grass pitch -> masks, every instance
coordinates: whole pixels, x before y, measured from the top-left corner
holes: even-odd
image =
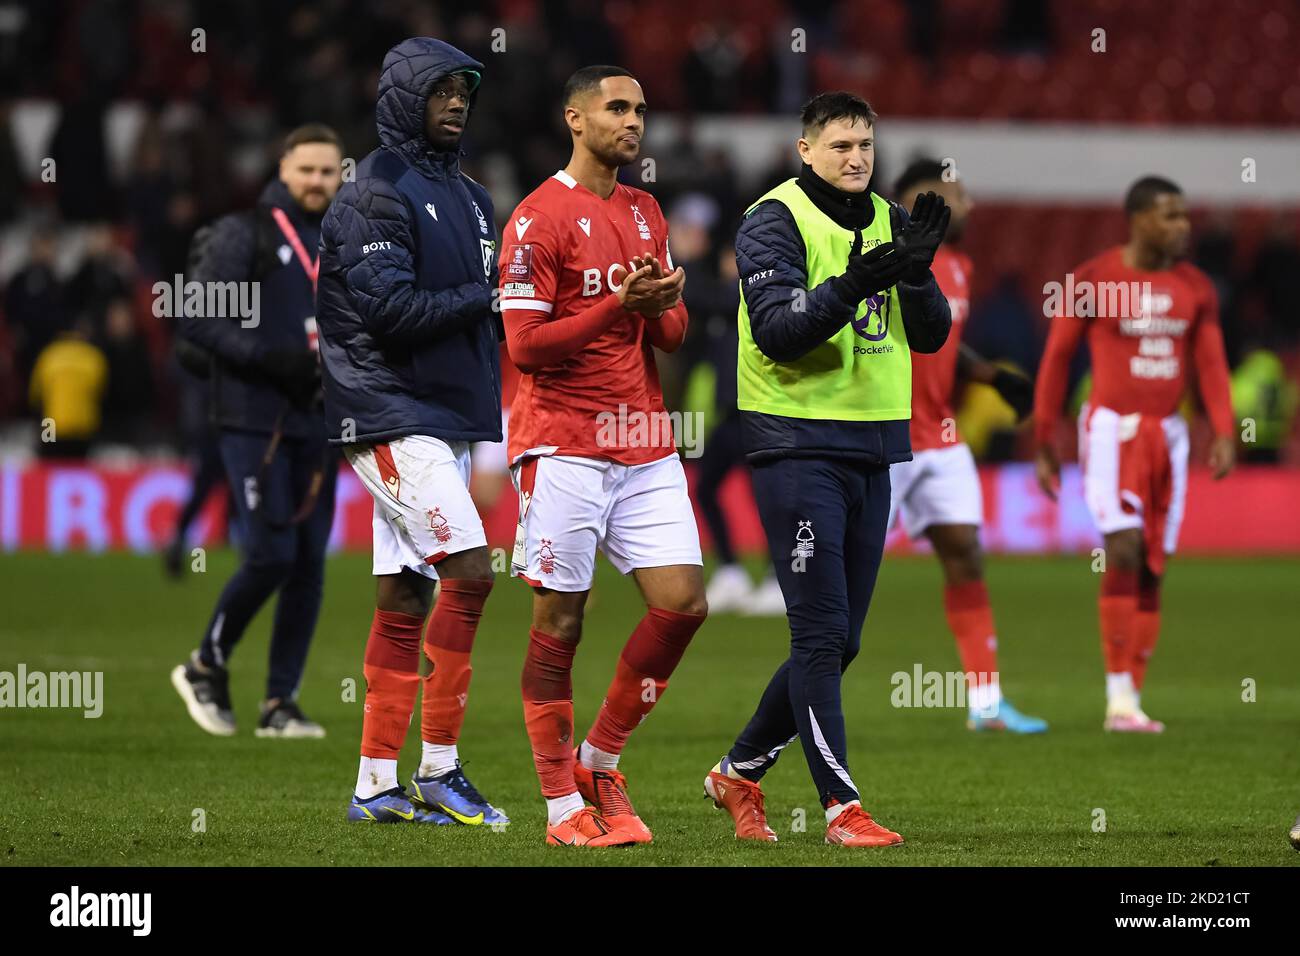
[[[167,583],[153,557],[20,554],[0,557],[0,670],[103,670],[105,707],[99,720],[71,710],[0,709],[0,863],[11,865],[1142,865],[1292,865],[1300,863],[1285,834],[1300,807],[1300,682],[1295,561],[1175,559],[1166,585],[1164,630],[1149,676],[1144,706],[1169,726],[1163,738],[1103,735],[1101,665],[1095,617],[1096,580],[1084,558],[992,559],[987,573],[999,630],[1003,688],[1020,709],[1051,721],[1048,735],[1025,739],[968,733],[961,710],[892,707],[892,673],[958,669],[955,647],[943,621],[939,567],[926,557],[886,560],[857,660],[844,680],[851,767],[867,807],[908,842],[887,850],[851,851],[824,846],[822,817],[801,751],[792,746],[765,780],[770,821],[781,837],[778,845],[737,844],[727,817],[702,797],[702,778],[742,727],[788,643],[783,621],[716,615],[703,626],[660,705],[633,737],[623,761],[638,809],[656,834],[653,846],[588,852],[543,846],[544,814],[524,729],[518,686],[528,628],[529,589],[502,576],[493,592],[474,652],[474,679],[460,748],[470,776],[515,822],[504,833],[476,828],[347,825],[342,816],[355,778],[362,698],[361,662],[374,599],[367,556],[331,558],[323,611],[300,701],[329,731],[325,741],[257,740],[252,734],[265,674],[269,608],[255,621],[233,660],[232,692],[241,733],[227,740],[207,736],[190,721],[167,676],[193,647],[235,557],[213,552],[206,573]],[[578,728],[585,731],[603,695],[620,647],[642,612],[636,589],[603,562],[574,676]],[[408,779],[418,755],[418,714],[399,771]],[[357,681],[356,701],[343,700],[346,680]],[[1254,702],[1242,700],[1245,680],[1254,681]],[[199,808],[207,829],[195,832]]]

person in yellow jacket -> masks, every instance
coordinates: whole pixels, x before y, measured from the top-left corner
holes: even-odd
[[[100,430],[102,403],[108,379],[108,363],[102,351],[91,342],[84,320],[62,333],[38,354],[30,379],[29,394],[31,405],[41,416],[39,453],[45,458],[84,458],[91,441]]]
[[[929,268],[951,217],[944,200],[931,191],[919,197],[910,216],[868,189],[874,164],[875,114],[864,100],[849,92],[815,96],[804,108],[797,147],[804,164],[799,176],[775,187],[750,207],[735,243],[740,284],[737,402],[755,498],[787,609],[791,638],[789,658],[778,667],[748,724],[705,780],[705,792],[731,813],[738,838],[772,840],[776,835],[764,822],[759,781],[789,742],[799,739],[826,815],[828,843],[860,848],[902,843],[902,837],[871,819],[849,771],[840,677],[856,654],[883,550],[890,495],[889,464],[910,459],[911,351],[933,353],[943,346],[951,327],[951,311]]]

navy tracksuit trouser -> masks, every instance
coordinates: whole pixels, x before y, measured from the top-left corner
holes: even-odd
[[[279,591],[271,637],[266,698],[292,699],[297,694],[323,596],[325,554],[333,519],[337,462],[333,453],[326,458],[326,439],[283,440],[265,471],[258,478],[269,439],[268,435],[223,430],[219,439],[222,457],[244,536],[243,562],[225,587],[205,631],[199,654],[204,664],[224,666],[253,617],[274,592]],[[314,509],[302,524],[276,528],[274,524],[287,524],[305,498],[313,472],[325,462],[323,481]]]
[[[748,779],[759,780],[787,744],[799,737],[823,806],[859,799],[858,791],[849,773],[845,728],[841,702],[841,675],[860,650],[861,633],[881,562],[890,502],[889,466],[870,465],[859,460],[824,458],[788,458],[760,464],[751,470],[754,494],[786,605],[791,637],[790,656],[773,675],[751,719],[728,755],[734,768]]]

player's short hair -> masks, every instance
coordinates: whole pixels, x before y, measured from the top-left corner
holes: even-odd
[[[851,125],[858,120],[863,121],[867,127],[872,127],[878,116],[868,102],[855,94],[845,91],[836,91],[816,95],[805,103],[801,111],[801,120],[804,139],[811,133],[815,136],[829,123],[841,119],[849,119]]]
[[[281,155],[286,155],[299,145],[311,143],[325,143],[333,145],[342,153],[343,147],[341,139],[334,129],[322,123],[310,123],[298,127],[291,131],[285,138]]]
[[[1125,196],[1124,207],[1126,214],[1130,216],[1145,210],[1154,204],[1158,196],[1165,194],[1183,195],[1181,188],[1169,179],[1149,174],[1139,179],[1130,186]]]
[[[919,184],[927,182],[943,182],[947,167],[939,161],[931,158],[919,158],[912,161],[904,170],[895,183],[894,194],[897,199],[914,188]]]
[[[633,77],[632,73],[622,67],[611,65],[589,65],[576,70],[566,82],[563,92],[563,105],[567,107],[577,99],[599,90],[601,81],[610,77],[622,76]]]

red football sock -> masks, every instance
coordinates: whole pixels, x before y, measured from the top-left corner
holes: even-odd
[[[429,743],[447,745],[456,744],[463,721],[471,675],[470,653],[484,604],[493,586],[492,580],[470,579],[445,579],[426,630],[424,651],[432,666],[431,672],[423,679],[422,718],[422,739]]]
[[[543,796],[549,799],[568,795],[578,791],[574,776],[573,735],[573,709],[571,671],[576,645],[530,628],[530,640],[521,680],[526,725]]]
[[[668,679],[678,664],[693,636],[705,619],[703,615],[686,614],[649,607],[647,612],[625,645],[601,709],[586,738],[590,745],[611,754],[620,754],[631,733],[651,711],[666,688]]]
[[[381,759],[397,759],[409,728],[419,681],[420,637],[424,622],[422,617],[376,609],[366,648],[363,671],[366,683],[361,752],[362,756]]]
[[[982,681],[990,682],[998,671],[996,634],[992,612],[985,583],[981,580],[957,585],[946,585],[944,593],[945,612],[950,629],[955,636],[963,669],[968,673],[991,675]]]
[[[1134,620],[1137,609],[1137,573],[1132,571],[1111,570],[1104,573],[1099,600],[1099,616],[1103,655],[1106,674],[1129,672],[1132,657]]]
[[[1134,637],[1130,667],[1135,688],[1140,692],[1144,681],[1148,663],[1158,639],[1161,623],[1160,598],[1160,579],[1152,576],[1144,576],[1139,586],[1134,619]]]

